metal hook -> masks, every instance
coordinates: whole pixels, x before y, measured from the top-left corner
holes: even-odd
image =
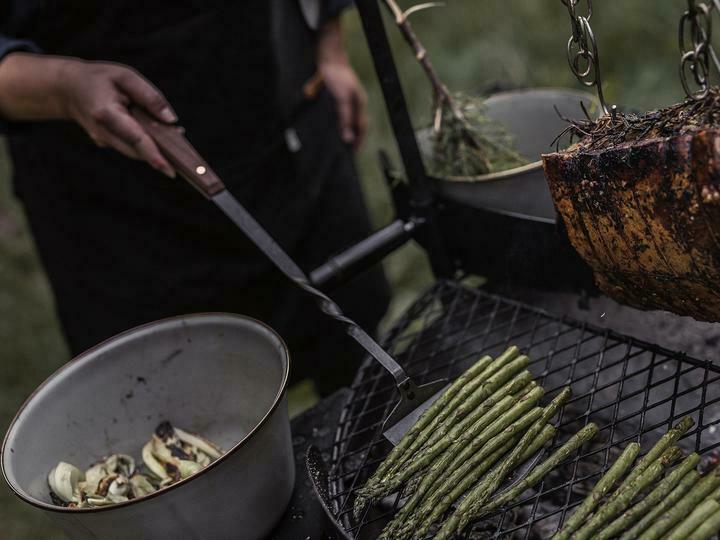
[[[561,0],[568,10],[572,26],[572,33],[567,44],[567,56],[569,65],[572,72],[581,84],[588,87],[596,87],[599,100],[604,113],[609,115],[610,111],[603,94],[599,55],[596,40],[590,24],[590,20],[593,13],[592,0],[587,0],[587,12],[586,16],[578,15],[576,7],[581,0]]]
[[[679,72],[681,83],[686,94],[691,99],[700,100],[708,95],[710,87],[710,60],[712,60],[716,70],[720,71],[720,61],[712,45],[712,10],[720,11],[720,0],[714,0],[710,3],[705,2],[696,4],[696,0],[688,0],[688,8],[681,16],[678,33],[678,41],[681,54]],[[692,88],[688,75],[688,70],[692,75],[692,79],[697,89]]]

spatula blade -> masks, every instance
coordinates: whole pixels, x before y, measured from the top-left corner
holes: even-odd
[[[401,396],[400,400],[384,423],[383,428],[383,436],[395,446],[396,446],[402,438],[417,421],[422,414],[439,396],[448,386],[447,380],[437,380],[437,381],[414,387],[411,392],[401,392]]]

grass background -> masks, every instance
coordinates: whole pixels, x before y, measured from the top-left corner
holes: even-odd
[[[415,14],[412,23],[450,89],[484,92],[496,86],[507,87],[551,86],[576,87],[565,60],[565,46],[570,30],[567,12],[559,0],[448,0],[447,6]],[[21,402],[47,376],[69,358],[53,312],[52,298],[21,212],[11,194],[11,166],[4,148],[0,143],[0,433],[4,431]],[[611,2],[596,2],[593,23],[601,55],[607,100],[627,108],[648,109],[676,102],[683,96],[678,77],[677,21],[686,3],[682,0],[627,0]],[[368,92],[371,126],[368,140],[357,159],[374,222],[379,226],[392,219],[392,208],[376,161],[378,149],[387,149],[399,164],[379,90],[357,15],[351,12],[345,16],[346,37],[352,60]],[[424,256],[415,246],[409,245],[386,259],[386,268],[394,286],[395,298],[388,320],[393,318],[431,278]],[[0,481],[0,538],[19,540],[63,538],[48,522],[14,498],[4,483]],[[430,95],[424,77],[398,33],[389,25],[389,30],[413,118],[417,125],[427,124]]]

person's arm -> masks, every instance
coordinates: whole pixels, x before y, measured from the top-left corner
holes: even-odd
[[[32,41],[12,38],[4,34],[0,33],[0,62],[6,56],[12,52],[20,51],[31,52],[40,52],[39,47],[34,43]],[[0,135],[5,134],[9,131],[9,123],[0,114]],[[6,22],[0,16],[0,24]]]
[[[176,115],[161,93],[137,72],[126,66],[111,63],[82,61],[78,59],[26,52],[10,52],[0,57],[0,116],[11,121],[72,120],[78,122],[98,146],[109,146],[131,158],[144,160],[154,168],[171,177],[175,175],[173,168],[162,155],[153,140],[128,112],[131,105],[139,105],[164,122],[176,122]]]
[[[330,17],[326,19],[319,31],[316,54],[316,61],[326,86],[335,99],[338,114],[340,134],[345,142],[359,148],[365,138],[368,123],[366,109],[366,95],[354,71],[350,65],[345,48],[339,14],[340,9],[348,4],[347,0],[331,0],[329,3]]]
[[[36,52],[40,52],[39,47],[34,43],[32,41],[20,39],[15,39],[0,33],[0,60],[10,53],[16,51]]]

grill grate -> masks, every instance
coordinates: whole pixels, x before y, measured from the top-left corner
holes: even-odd
[[[670,425],[685,415],[692,415],[697,425],[678,443],[688,451],[695,450],[707,456],[720,445],[720,367],[606,330],[565,318],[553,316],[544,311],[448,281],[440,281],[424,294],[404,315],[389,333],[384,345],[419,383],[442,377],[455,378],[483,353],[496,356],[513,343],[531,358],[530,369],[551,399],[561,387],[570,384],[574,395],[559,414],[556,423],[559,427],[552,449],[564,443],[570,435],[592,420],[600,427],[599,435],[513,504],[474,525],[464,538],[546,538],[551,536],[629,441],[638,441],[647,450]],[[380,432],[382,424],[399,397],[390,376],[369,358],[360,368],[351,389],[351,395],[340,416],[331,453],[330,497],[336,517],[354,539],[374,538],[399,508],[403,493],[394,495],[366,510],[358,521],[351,516],[354,497],[391,448]]]

